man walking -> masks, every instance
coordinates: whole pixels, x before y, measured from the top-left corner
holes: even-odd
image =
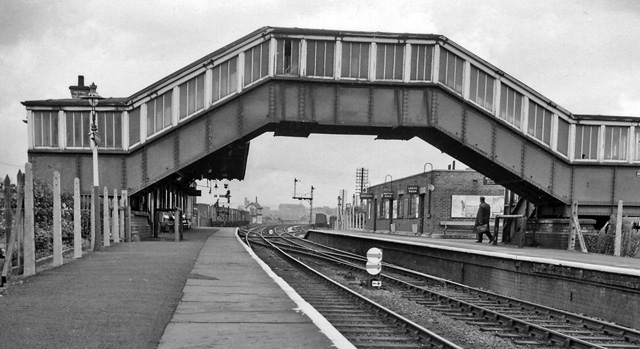
[[[480,204],[478,209],[476,218],[475,223],[475,229],[478,236],[476,243],[482,243],[483,238],[483,234],[487,234],[490,244],[494,241],[489,229],[489,225],[491,210],[490,206],[485,201],[485,197],[481,196],[480,199]]]

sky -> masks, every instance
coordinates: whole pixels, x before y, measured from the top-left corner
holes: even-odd
[[[481,1],[377,0],[322,1],[292,0],[219,1],[199,0],[186,1],[78,0],[53,1],[3,0],[0,4],[0,176],[14,176],[27,160],[27,139],[26,110],[20,101],[70,97],[68,87],[77,84],[77,75],[84,75],[86,84],[95,83],[102,97],[127,97],[202,57],[263,26],[394,32],[444,35],[575,114],[640,116],[640,2],[633,0],[542,0],[536,1],[498,0]],[[306,139],[280,137],[264,134],[251,141],[245,180],[229,182],[233,207],[243,204],[245,198],[273,208],[282,203],[299,203],[292,199],[294,178],[298,178],[297,195],[307,195],[314,186],[314,206],[336,206],[339,190],[346,189],[349,197],[354,193],[357,168],[368,168],[371,186],[420,173],[431,163],[436,169],[446,169],[453,159],[421,140],[385,141],[359,136],[312,135]],[[204,187],[201,202],[215,202]]]

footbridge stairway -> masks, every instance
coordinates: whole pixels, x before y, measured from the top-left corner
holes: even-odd
[[[99,128],[106,132],[107,144],[100,149],[101,176],[109,187],[128,189],[132,196],[141,195],[169,182],[187,188],[194,179],[244,179],[250,140],[268,131],[278,136],[306,137],[312,133],[374,135],[381,139],[407,140],[417,136],[536,205],[541,216],[566,216],[572,202],[580,202],[581,215],[607,216],[616,210],[618,199],[625,202],[625,214],[640,215],[640,201],[637,197],[640,154],[635,145],[640,141],[638,118],[616,116],[575,115],[442,35],[340,31],[266,27],[253,32],[126,98],[109,98],[101,101],[96,108]],[[91,109],[86,100],[73,98],[27,101],[30,146],[29,156],[41,178],[54,170],[80,176],[84,191],[90,189],[91,152],[81,133]]]

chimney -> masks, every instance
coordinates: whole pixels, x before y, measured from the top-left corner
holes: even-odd
[[[86,96],[89,93],[90,89],[88,86],[84,86],[84,76],[79,74],[78,78],[78,82],[77,86],[69,86],[69,89],[71,93],[71,97],[74,99],[81,99],[82,96]]]

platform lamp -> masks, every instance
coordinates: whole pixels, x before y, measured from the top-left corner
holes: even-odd
[[[385,178],[385,185],[387,182],[387,177],[391,178],[390,179],[389,186],[391,194],[391,196],[389,199],[389,220],[390,225],[393,224],[393,183],[392,185],[393,179],[391,175],[386,175]],[[386,189],[386,184],[385,187]]]
[[[93,163],[93,197],[92,208],[93,212],[91,225],[94,232],[93,250],[98,251],[102,250],[102,234],[100,224],[100,219],[98,207],[100,206],[99,192],[99,179],[98,156],[98,147],[101,143],[101,139],[98,130],[96,118],[96,112],[95,108],[98,104],[100,100],[105,99],[96,92],[97,86],[93,83],[89,86],[90,90],[89,93],[81,98],[89,101],[91,108],[91,122],[89,135],[91,140],[92,155]]]

